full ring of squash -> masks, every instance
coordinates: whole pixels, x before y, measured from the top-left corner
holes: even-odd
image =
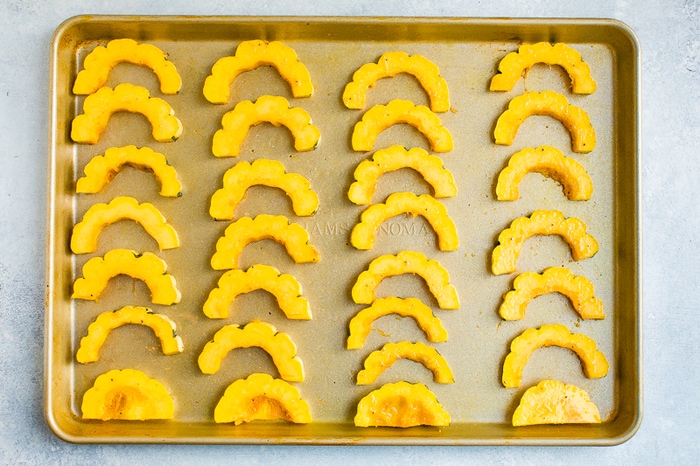
[[[364,369],[357,373],[357,385],[366,385],[374,383],[381,374],[399,359],[408,359],[422,364],[433,373],[435,383],[448,384],[454,383],[454,376],[445,358],[441,355],[435,349],[420,342],[413,343],[408,341],[397,343],[387,343],[379,350],[374,351],[364,360]]]
[[[572,334],[565,325],[558,324],[548,324],[536,329],[530,327],[513,340],[510,346],[511,351],[506,357],[503,364],[502,383],[507,388],[519,387],[522,381],[522,373],[527,362],[534,350],[543,347],[557,346],[569,349],[575,352],[581,360],[585,375],[589,378],[600,378],[606,375],[609,368],[609,364],[604,354],[598,350],[594,340],[583,334]]]
[[[386,384],[363,397],[358,404],[354,424],[358,427],[392,427],[405,428],[424,425],[442,427],[450,425],[451,419],[450,415],[441,405],[434,394],[423,384],[413,384],[403,381]]]
[[[447,112],[450,108],[449,92],[447,82],[440,75],[440,71],[436,64],[421,55],[409,55],[403,52],[385,52],[379,59],[377,63],[366,63],[354,72],[351,82],[346,85],[343,94],[343,102],[348,109],[361,109],[365,107],[367,90],[374,86],[377,80],[389,77],[393,77],[401,73],[408,73],[415,77],[428,95],[430,102],[430,107],[433,112]]]
[[[403,274],[417,274],[425,281],[441,309],[448,309],[453,310],[459,308],[459,298],[455,287],[450,284],[449,272],[437,261],[427,258],[424,254],[413,251],[402,251],[395,255],[387,254],[374,259],[365,271],[359,275],[351,291],[353,300],[356,304],[370,304],[375,300],[376,289],[385,278]]]
[[[139,204],[136,199],[126,196],[115,197],[109,204],[99,203],[92,205],[84,215],[81,221],[74,226],[70,244],[72,252],[76,254],[94,253],[97,249],[99,236],[104,227],[116,222],[127,219],[135,221],[140,224],[151,237],[157,241],[160,250],[177,248],[180,244],[177,232],[167,221],[165,217],[155,206],[146,202]]]
[[[165,262],[154,254],[149,252],[139,253],[135,251],[126,249],[112,249],[102,257],[93,257],[85,263],[82,269],[83,277],[76,279],[74,284],[72,298],[96,301],[107,286],[110,279],[123,274],[142,281],[147,285],[151,293],[151,300],[153,304],[170,305],[179,303],[182,295],[176,286],[175,278],[166,272],[167,266]]]
[[[260,97],[254,102],[247,100],[237,103],[233,110],[226,113],[221,120],[222,128],[216,131],[213,138],[212,149],[213,154],[218,157],[237,157],[240,153],[240,148],[246,137],[251,127],[262,123],[270,123],[276,126],[285,126],[293,134],[295,150],[299,152],[310,151],[315,149],[320,139],[320,131],[312,122],[309,112],[300,107],[292,108],[289,103],[284,97],[265,95]]]
[[[498,118],[494,132],[495,144],[511,146],[521,125],[528,117],[536,115],[553,117],[561,122],[568,130],[571,136],[573,152],[586,153],[593,151],[596,145],[596,134],[587,112],[580,107],[569,104],[567,98],[563,95],[551,90],[546,90],[542,92],[530,91],[515,97],[510,101],[507,109]]]
[[[128,83],[121,83],[114,88],[104,87],[86,97],[83,106],[83,113],[74,118],[71,129],[71,139],[76,143],[96,144],[114,112],[125,111],[142,114],[148,119],[152,126],[152,137],[159,142],[171,142],[176,140],[181,136],[183,128],[179,119],[175,117],[173,109],[165,100],[155,97],[151,97],[149,92],[146,88]]]
[[[409,192],[395,192],[388,197],[385,203],[374,204],[367,208],[361,215],[361,221],[352,229],[350,242],[356,248],[362,250],[368,250],[372,248],[376,235],[376,231],[380,224],[386,220],[401,214],[421,215],[428,221],[438,235],[438,246],[441,251],[455,251],[459,245],[459,239],[455,225],[443,204],[430,195],[426,194],[419,195]]]
[[[77,180],[76,193],[97,193],[126,165],[152,172],[161,184],[160,195],[167,197],[179,197],[182,193],[182,187],[175,170],[167,161],[164,155],[156,152],[147,147],[138,148],[133,145],[122,147],[115,147],[107,149],[104,154],[93,157],[84,169],[85,175]]]
[[[73,93],[79,95],[87,95],[93,93],[103,86],[107,79],[111,70],[119,63],[125,62],[148,67],[153,70],[160,82],[160,89],[163,94],[176,94],[181,90],[182,80],[175,66],[161,49],[151,44],[140,44],[132,39],[124,38],[109,41],[106,46],[99,46],[92,50],[86,57],[83,65],[84,69],[79,72],[73,85]]]
[[[227,325],[218,330],[211,341],[206,344],[198,358],[198,365],[203,374],[215,374],[220,368],[223,359],[232,349],[241,348],[258,347],[263,349],[272,357],[273,361],[279,372],[282,379],[293,382],[304,382],[304,370],[302,361],[297,355],[296,346],[290,336],[284,332],[278,332],[274,326],[266,322],[256,321],[249,322],[243,328],[235,324]]]
[[[245,198],[247,189],[255,185],[262,185],[281,189],[289,196],[295,214],[299,216],[311,216],[317,211],[319,204],[318,196],[315,191],[311,189],[308,179],[298,173],[287,173],[283,164],[275,160],[263,159],[257,159],[251,163],[242,161],[226,171],[223,178],[223,187],[215,192],[211,199],[209,213],[215,220],[229,220],[233,219],[236,206]]]
[[[112,330],[123,325],[134,324],[150,327],[160,342],[162,351],[166,355],[180,354],[184,349],[181,337],[177,333],[177,328],[175,323],[165,315],[154,313],[151,309],[139,306],[126,306],[117,310],[103,312],[89,325],[87,335],[81,339],[79,348],[76,354],[76,359],[81,365],[98,361],[100,350]]]
[[[440,118],[427,107],[422,105],[416,105],[409,100],[395,99],[385,105],[376,105],[369,109],[355,126],[352,135],[352,144],[353,150],[366,152],[372,150],[379,134],[383,131],[396,124],[407,123],[419,130],[429,141],[431,149],[436,152],[448,152],[452,150],[454,145],[451,133],[441,124]]]

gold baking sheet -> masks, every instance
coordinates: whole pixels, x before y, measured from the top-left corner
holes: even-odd
[[[49,144],[45,404],[47,422],[58,436],[71,442],[246,443],[444,445],[492,444],[613,445],[631,438],[641,422],[642,401],[641,380],[639,149],[639,50],[635,36],[624,24],[608,19],[491,19],[82,16],[70,19],[57,29],[51,48]],[[346,196],[356,165],[372,154],[352,151],[349,136],[365,110],[347,110],[340,98],[355,69],[390,50],[423,55],[438,65],[449,86],[452,110],[438,115],[455,140],[454,151],[438,155],[457,180],[458,196],[442,201],[458,227],[460,249],[441,253],[430,225],[421,218],[396,217],[383,224],[371,251],[358,251],[349,245],[349,234],[365,207],[352,204]],[[208,263],[228,222],[216,222],[208,214],[209,199],[221,186],[223,173],[237,162],[262,158],[280,160],[289,172],[304,174],[320,197],[321,207],[313,217],[295,217],[283,192],[263,187],[251,188],[236,211],[236,218],[267,213],[284,215],[305,227],[322,258],[318,264],[294,264],[281,246],[270,239],[249,245],[242,254],[239,268],[265,262],[297,277],[314,314],[311,321],[286,320],[272,297],[260,291],[237,297],[228,320],[210,320],[201,307],[223,272],[214,271]],[[429,343],[445,357],[455,374],[455,384],[437,385],[427,369],[411,361],[400,360],[370,386],[357,386],[354,380],[368,354],[388,342],[426,339],[412,320],[386,317],[376,321],[363,349],[345,350],[349,320],[365,306],[353,304],[349,289],[374,257],[407,249],[421,252],[445,266],[461,300],[459,310],[441,310],[418,276],[399,276],[381,282],[377,296],[417,296],[431,307],[450,335],[446,343]],[[82,110],[83,97],[72,95],[72,83],[91,49],[115,38],[131,38],[163,48],[184,79],[179,95],[162,95],[152,71],[125,63],[113,68],[106,86],[129,82],[147,87],[152,95],[168,101],[185,130],[175,143],[155,143],[148,122],[142,115],[116,113],[96,145],[74,144],[70,139],[70,123]],[[278,375],[269,357],[259,349],[240,349],[229,354],[216,375],[202,375],[196,361],[205,343],[225,324],[244,324],[255,319],[265,320],[293,337],[305,366],[306,381],[294,384],[310,406],[314,422],[303,426],[277,421],[222,426],[213,422],[213,408],[229,384],[256,371]],[[496,312],[515,275],[493,276],[489,261],[499,233],[515,219],[539,209],[556,209],[583,220],[601,245],[595,257],[574,263],[565,242],[554,236],[528,239],[518,260],[518,273],[562,265],[593,281],[607,318],[596,321],[581,320],[564,297],[555,293],[532,300],[522,321],[504,322]],[[175,419],[167,421],[86,421],[81,418],[81,398],[100,373],[123,368],[136,368],[165,384],[176,403]],[[210,145],[223,115],[240,100],[253,100],[263,94],[280,95],[308,111],[323,135],[316,151],[296,153],[288,130],[262,124],[251,128],[238,158],[215,158]],[[165,260],[184,297],[176,306],[151,305],[146,285],[123,276],[114,278],[98,302],[71,300],[72,285],[86,260],[117,247],[153,252]],[[218,58],[233,54],[241,40],[279,40],[293,48],[310,72],[316,90],[311,98],[292,99],[288,84],[269,66],[240,75],[231,86],[232,97],[227,105],[211,105],[202,95],[203,82]],[[359,399],[379,386],[400,380],[425,383],[452,417],[450,427],[356,428],[352,422]],[[521,127],[512,146],[495,145],[492,135],[496,120],[512,98],[528,90],[554,89],[588,112],[597,133],[597,148],[589,154],[571,153],[569,132],[552,117],[530,117]],[[103,230],[96,254],[72,255],[69,246],[72,227],[93,203],[106,202],[122,194],[157,206],[181,235],[181,247],[163,252],[134,222],[119,222]],[[568,202],[559,184],[539,175],[528,175],[520,185],[521,199],[512,203],[495,201],[495,181],[511,155],[521,148],[553,145],[583,164],[595,182],[591,201]],[[561,348],[540,349],[529,359],[520,389],[505,389],[501,383],[501,369],[512,339],[525,329],[555,322],[594,338],[611,365],[603,379],[586,379],[576,354]],[[524,390],[549,377],[584,388],[599,408],[603,422],[597,425],[511,427],[510,418]],[[593,95],[572,95],[567,74],[559,68],[537,65],[509,92],[489,92],[488,86],[501,58],[521,44],[543,41],[564,42],[579,50],[599,85]],[[175,199],[160,197],[154,176],[128,167],[97,195],[75,195],[75,183],[89,160],[109,147],[131,145],[150,147],[166,156],[184,184],[183,195]],[[151,329],[131,325],[114,330],[102,348],[99,362],[81,366],[74,355],[91,321],[100,313],[127,305],[144,305],[175,320],[186,349],[181,355],[164,356]],[[399,97],[427,105],[427,97],[413,78],[401,75],[379,81],[368,93],[367,108]],[[372,202],[381,202],[393,191],[431,192],[413,171],[403,170],[382,176]],[[405,124],[381,132],[374,150],[394,144],[430,149],[424,136]]]

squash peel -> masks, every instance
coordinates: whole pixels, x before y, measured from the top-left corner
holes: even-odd
[[[214,319],[229,318],[229,308],[233,300],[240,294],[260,289],[266,290],[276,298],[280,308],[288,319],[310,320],[312,317],[308,302],[302,295],[302,287],[295,277],[289,274],[281,274],[279,270],[271,266],[256,263],[245,271],[239,269],[229,270],[219,279],[217,287],[210,292],[203,308],[204,314],[208,317]]]
[[[299,152],[309,151],[315,149],[320,139],[320,130],[312,123],[311,118],[307,111],[299,107],[292,108],[289,103],[284,97],[264,95],[260,97],[254,102],[247,100],[237,103],[234,109],[225,114],[222,119],[222,128],[216,131],[213,138],[212,149],[213,154],[218,157],[237,157],[240,153],[240,148],[251,127],[266,122],[276,126],[285,126],[293,134],[295,150]]]
[[[96,301],[107,286],[110,279],[123,274],[142,281],[147,285],[151,293],[151,300],[153,304],[170,305],[179,303],[182,295],[176,286],[175,278],[166,272],[167,266],[165,262],[154,254],[147,252],[140,254],[135,251],[124,249],[112,249],[102,257],[93,257],[85,263],[82,269],[83,276],[75,281],[72,298]]]
[[[428,154],[423,148],[416,148],[406,149],[398,144],[375,152],[371,158],[360,163],[354,173],[355,182],[349,187],[348,198],[357,205],[365,205],[370,204],[379,177],[385,173],[406,168],[410,168],[420,173],[423,177],[433,188],[433,197],[438,198],[456,197],[457,189],[454,178],[451,172],[445,168],[440,157]]]
[[[214,64],[210,75],[206,78],[203,89],[204,96],[210,102],[216,104],[226,104],[230,98],[230,86],[241,73],[252,70],[260,66],[267,65],[274,66],[285,80],[289,83],[294,98],[309,97],[313,94],[314,88],[309,72],[304,64],[298,60],[295,50],[279,41],[250,40],[241,42],[238,46],[234,55],[221,58]]]
[[[146,170],[152,172],[161,184],[160,195],[167,197],[179,197],[182,193],[182,186],[173,167],[167,161],[164,155],[156,152],[147,147],[138,148],[132,145],[122,147],[115,147],[107,149],[104,154],[93,157],[84,169],[85,175],[77,180],[76,193],[98,193],[106,184],[110,182],[123,166],[127,165]]]
[[[234,423],[235,425],[256,420],[268,420],[283,419],[295,423],[305,424],[310,423],[312,419],[309,406],[303,399],[296,388],[283,380],[273,378],[267,374],[261,373],[253,373],[246,379],[240,379],[232,383],[227,389],[215,408],[214,417],[216,423]]]
[[[443,408],[433,393],[423,384],[412,384],[402,381],[401,382],[386,384],[362,398],[358,404],[357,411],[354,421],[356,427],[376,427],[380,426],[405,428],[424,425],[441,427],[450,425],[451,420],[450,415]]]
[[[138,306],[126,306],[118,310],[103,312],[89,325],[87,335],[81,339],[79,348],[76,354],[76,359],[81,365],[98,361],[100,350],[112,330],[123,325],[134,324],[147,326],[151,328],[160,342],[162,351],[166,355],[180,354],[184,349],[182,339],[177,333],[177,328],[175,323],[165,315],[155,313],[150,309]]]
[[[366,63],[354,72],[352,81],[346,85],[343,95],[343,102],[348,109],[361,109],[365,107],[367,90],[374,86],[377,80],[389,77],[393,77],[401,73],[408,73],[415,77],[428,95],[430,102],[430,107],[433,112],[447,112],[450,108],[449,93],[447,83],[440,75],[439,67],[422,55],[409,55],[403,52],[387,52],[380,57],[377,63]]]
[[[287,173],[283,165],[279,161],[264,159],[257,159],[251,163],[242,161],[226,171],[223,178],[223,188],[216,191],[212,197],[209,212],[212,217],[217,220],[229,220],[233,219],[236,206],[245,198],[247,189],[254,185],[262,185],[282,189],[291,199],[294,212],[299,216],[311,216],[317,211],[319,204],[318,194],[310,188],[309,180],[297,173]]]
[[[515,97],[510,101],[508,108],[498,118],[494,132],[495,144],[512,146],[516,134],[522,123],[529,117],[534,115],[549,116],[559,120],[567,129],[571,135],[573,152],[586,153],[593,151],[596,145],[596,133],[591,123],[589,115],[582,108],[569,104],[565,96],[553,91],[547,90],[542,92],[530,91]]]
[[[366,339],[370,332],[372,323],[377,319],[387,315],[396,314],[402,317],[411,317],[425,333],[429,342],[447,342],[448,335],[439,318],[434,315],[429,307],[416,298],[407,298],[389,297],[376,299],[371,306],[360,311],[352,318],[349,324],[349,335],[346,346],[348,350],[362,348]]]
[[[367,208],[361,215],[361,221],[352,229],[350,242],[356,248],[362,250],[368,250],[372,248],[376,235],[376,231],[380,224],[386,220],[397,215],[411,213],[414,217],[420,215],[426,218],[437,234],[438,238],[438,246],[441,251],[454,251],[459,247],[459,240],[455,225],[450,217],[445,206],[430,195],[424,194],[419,196],[409,192],[397,192],[391,194],[384,203],[375,204]]]
[[[71,238],[71,249],[74,254],[94,253],[97,249],[98,237],[104,227],[121,220],[128,219],[133,220],[140,224],[151,237],[156,240],[160,249],[171,249],[179,247],[179,239],[177,233],[158,209],[150,203],[139,204],[137,200],[131,197],[121,196],[115,198],[107,204],[99,203],[90,207],[79,223],[75,225]]]
[[[149,92],[146,88],[128,83],[121,83],[113,89],[104,86],[96,92],[86,97],[83,106],[83,113],[75,117],[72,123],[71,134],[71,139],[77,143],[96,144],[107,125],[112,114],[116,112],[123,111],[142,114],[148,119],[152,126],[152,137],[159,142],[172,142],[181,136],[183,128],[179,119],[174,116],[174,112],[170,105],[162,99],[155,97],[151,97]]]
[[[590,66],[583,61],[580,53],[566,44],[562,43],[551,44],[546,42],[531,44],[524,44],[520,46],[517,52],[510,52],[502,59],[498,66],[499,73],[493,76],[490,86],[490,91],[510,91],[524,73],[536,64],[541,63],[549,65],[558,65],[565,69],[571,79],[572,91],[577,94],[593,94],[596,89],[596,82],[591,76]]]
[[[371,108],[363,115],[362,120],[355,125],[352,135],[352,146],[355,151],[372,151],[379,133],[396,124],[407,123],[419,130],[428,140],[433,151],[438,152],[448,152],[452,150],[454,145],[451,133],[442,125],[439,117],[427,107],[422,105],[416,105],[409,100],[396,99],[385,105],[376,105]]]
[[[286,217],[261,214],[254,218],[248,217],[243,217],[237,220],[227,227],[223,236],[216,242],[216,251],[211,260],[211,267],[216,270],[223,270],[237,268],[238,257],[242,251],[248,244],[265,239],[272,239],[285,246],[288,253],[296,263],[304,263],[317,262],[321,259],[318,251],[310,244],[308,232],[301,226],[295,223],[290,223]]]
[[[583,334],[572,334],[565,325],[558,324],[546,324],[537,329],[530,327],[513,340],[510,346],[511,350],[505,359],[503,366],[502,383],[507,388],[519,387],[522,381],[522,374],[526,363],[534,350],[543,347],[557,346],[575,351],[582,363],[584,374],[589,378],[600,378],[606,375],[609,368],[609,364],[604,354],[597,349],[595,340]]]
[[[360,274],[352,289],[352,298],[356,304],[371,304],[375,299],[376,287],[387,277],[403,274],[417,274],[424,279],[441,309],[459,309],[459,300],[456,289],[450,282],[449,272],[437,261],[428,259],[422,253],[411,251],[402,251],[395,255],[383,255],[373,260],[367,269]]]
[[[274,326],[268,323],[255,320],[247,324],[242,328],[238,325],[227,325],[218,330],[212,340],[205,345],[198,359],[199,369],[205,374],[215,374],[220,368],[223,358],[232,350],[238,348],[260,347],[270,355],[279,372],[282,379],[294,382],[304,382],[304,370],[302,361],[297,355],[296,346],[288,334],[284,332],[278,332]]]
[[[173,62],[169,61],[167,55],[157,46],[150,44],[140,44],[129,38],[110,40],[106,46],[98,46],[87,55],[84,61],[84,69],[79,72],[73,87],[73,93],[79,95],[85,95],[93,93],[103,86],[107,79],[111,70],[119,63],[125,62],[148,67],[153,70],[160,82],[160,89],[163,94],[176,94],[181,90],[182,80]]]
[[[592,235],[586,233],[586,224],[576,217],[565,218],[561,212],[554,210],[539,210],[532,213],[530,217],[519,217],[512,222],[509,228],[503,229],[498,238],[498,244],[492,252],[492,274],[497,275],[514,273],[516,269],[516,261],[525,240],[536,235],[558,235],[565,239],[570,246],[572,257],[576,261],[592,257],[598,250],[598,243]]]
[[[454,376],[444,357],[438,353],[435,349],[420,342],[413,343],[406,341],[398,343],[387,343],[380,350],[374,351],[364,360],[364,369],[357,374],[357,385],[366,385],[374,383],[377,379],[387,368],[391,366],[399,359],[408,359],[422,364],[433,373],[435,383],[448,384],[454,383]]]
[[[601,423],[599,408],[591,401],[587,392],[573,385],[569,385],[555,380],[543,380],[535,386],[529,388],[523,395],[512,417],[512,426],[519,426],[551,424]]]

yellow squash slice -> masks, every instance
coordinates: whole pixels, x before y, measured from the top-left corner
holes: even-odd
[[[320,130],[312,123],[311,118],[307,111],[300,107],[292,108],[289,103],[284,97],[267,95],[260,97],[254,102],[248,100],[239,102],[232,111],[227,112],[222,119],[222,129],[217,130],[213,138],[212,153],[218,157],[235,157],[239,155],[241,145],[247,136],[250,127],[263,123],[270,123],[276,126],[282,125],[289,129],[294,138],[294,147],[298,152],[309,151],[315,149],[320,139]]]
[[[346,346],[348,350],[362,348],[366,339],[370,332],[374,321],[387,315],[396,314],[402,317],[411,317],[425,333],[429,342],[447,342],[448,335],[439,318],[434,315],[429,307],[416,298],[407,298],[389,297],[376,299],[371,306],[360,311],[351,319],[349,326],[349,335]]]
[[[79,348],[76,354],[77,361],[84,364],[98,361],[100,349],[113,329],[129,324],[143,325],[151,328],[160,342],[162,350],[165,355],[172,355],[181,353],[184,349],[182,339],[177,333],[177,328],[175,323],[165,315],[155,313],[150,309],[138,306],[127,306],[120,309],[101,313],[88,327],[88,334],[81,339]]]
[[[302,175],[295,173],[287,173],[283,165],[279,161],[264,159],[257,159],[251,163],[247,162],[240,162],[225,172],[223,179],[223,188],[216,191],[212,197],[209,212],[214,219],[221,220],[232,220],[236,206],[245,198],[247,189],[255,185],[262,185],[282,189],[291,199],[294,212],[299,216],[311,216],[317,211],[319,204],[318,194],[310,188],[310,182]]]
[[[131,39],[116,39],[108,42],[106,46],[98,46],[87,55],[84,61],[84,69],[78,73],[73,89],[74,94],[83,95],[92,94],[104,85],[111,71],[117,64],[125,62],[147,67],[153,70],[160,82],[160,89],[163,94],[176,94],[180,91],[182,84],[181,78],[175,66],[161,49],[151,44],[139,44]]]
[[[140,254],[135,251],[124,249],[112,249],[102,257],[94,257],[87,261],[82,269],[83,276],[75,281],[72,298],[96,301],[107,286],[110,279],[119,275],[126,275],[144,282],[150,290],[152,304],[171,305],[180,302],[181,294],[176,285],[175,278],[166,272],[167,266],[165,262],[154,254],[147,252]]]
[[[360,163],[354,173],[355,182],[351,185],[347,195],[353,203],[360,205],[370,205],[378,178],[385,173],[406,168],[410,168],[418,172],[433,188],[435,198],[444,198],[457,196],[457,188],[452,173],[444,167],[442,161],[439,157],[431,155],[421,148],[406,149],[398,144],[375,152],[371,158]]]
[[[211,260],[211,266],[216,270],[223,270],[237,268],[238,257],[242,251],[248,244],[265,239],[272,239],[285,246],[288,253],[296,263],[314,263],[320,260],[319,252],[309,243],[309,234],[301,225],[294,223],[290,223],[286,217],[261,214],[254,218],[244,217],[234,222],[226,228],[224,236],[217,241],[216,251]]]
[[[380,57],[377,63],[368,63],[361,66],[353,75],[352,81],[346,85],[343,95],[343,101],[348,109],[361,109],[365,107],[367,90],[374,86],[377,80],[389,77],[393,77],[401,73],[412,74],[418,81],[430,98],[430,107],[433,112],[447,112],[450,108],[449,92],[447,82],[440,75],[439,67],[422,55],[409,55],[403,52],[387,52]]]
[[[527,329],[512,341],[510,353],[506,356],[503,366],[502,383],[507,388],[519,387],[521,383],[523,370],[532,353],[538,348],[556,346],[569,349],[575,352],[581,360],[585,376],[589,378],[600,378],[606,375],[609,368],[609,364],[604,354],[598,350],[594,340],[583,334],[572,334],[565,325],[558,324],[544,325],[538,329],[532,328]]]
[[[572,91],[577,94],[592,94],[596,89],[596,83],[591,76],[589,65],[583,61],[580,53],[566,44],[562,43],[551,44],[547,42],[531,44],[524,44],[520,46],[517,52],[510,52],[500,61],[498,68],[500,73],[492,77],[490,91],[510,91],[521,77],[525,73],[536,64],[540,63],[550,65],[557,65],[563,67],[570,76],[572,83]]]
[[[174,111],[166,101],[152,96],[146,88],[128,83],[122,83],[113,88],[103,87],[93,94],[86,97],[83,106],[83,114],[76,116],[72,123],[71,136],[72,140],[79,143],[96,144],[107,125],[112,114],[116,112],[123,111],[142,114],[148,119],[152,126],[152,135],[157,142],[171,142],[179,138],[183,129],[180,120],[174,116]]]
[[[235,55],[219,58],[212,68],[211,75],[206,78],[203,90],[205,98],[210,102],[216,104],[226,104],[230,97],[230,87],[233,82],[240,74],[254,69],[260,66],[272,66],[276,68],[281,76],[289,83],[294,97],[298,98],[312,96],[314,89],[309,72],[304,64],[300,62],[294,49],[278,41],[268,42],[260,40],[241,41],[236,50]]]
[[[437,234],[438,238],[438,246],[441,251],[455,251],[459,245],[459,239],[455,225],[443,204],[430,195],[424,194],[419,196],[409,192],[398,192],[390,195],[384,203],[375,204],[369,207],[362,213],[360,222],[351,231],[351,243],[356,249],[367,250],[371,249],[375,240],[377,228],[387,219],[403,214],[421,215],[429,222]]]
[[[520,402],[512,417],[512,426],[518,426],[554,424],[601,423],[599,408],[591,401],[587,392],[573,385],[569,385],[555,380],[544,380],[526,391],[521,398]]]
[[[573,259],[577,261],[592,257],[598,250],[598,244],[594,237],[586,233],[586,224],[576,217],[565,218],[561,212],[554,210],[539,210],[532,213],[531,217],[519,217],[512,222],[509,228],[503,230],[499,235],[498,242],[492,253],[492,273],[498,275],[514,273],[516,269],[516,262],[525,241],[529,238],[536,235],[558,235],[565,239],[570,246]]]
[[[424,425],[442,427],[450,425],[451,418],[441,405],[433,393],[423,384],[412,384],[403,381],[396,383],[386,384],[362,398],[358,404],[357,413],[354,419],[355,427],[397,427],[404,428]]]
[[[507,167],[500,172],[497,183],[496,192],[498,200],[513,201],[519,199],[519,183],[529,172],[537,172],[558,182],[563,186],[564,193],[569,200],[577,201],[582,200],[589,200],[593,191],[593,183],[585,168],[574,159],[567,157],[556,148],[549,146],[543,146],[536,148],[527,148],[518,152],[511,157]]]
[[[203,374],[213,374],[219,371],[223,359],[232,349],[256,347],[261,348],[269,354],[278,370],[282,379],[293,382],[304,382],[304,370],[302,361],[296,354],[296,346],[288,334],[284,332],[278,332],[274,326],[268,323],[255,320],[249,323],[242,328],[238,325],[227,325],[217,331],[212,341],[206,344],[198,359],[198,364]]]
[[[229,386],[215,408],[214,417],[216,423],[232,423],[236,425],[257,420],[271,420],[282,419],[290,422],[302,424],[310,423],[312,419],[309,406],[301,397],[298,389],[283,380],[273,378],[267,374],[259,373],[253,373],[246,379],[239,379]]]
[[[378,136],[381,132],[396,124],[409,124],[419,130],[429,141],[432,150],[436,152],[450,152],[453,148],[453,141],[451,133],[441,124],[440,118],[427,107],[422,105],[416,106],[412,101],[396,99],[386,105],[376,105],[371,108],[363,115],[362,120],[355,125],[352,136],[352,146],[354,151],[371,151]]]
[[[85,175],[77,180],[76,187],[76,193],[97,193],[116,176],[119,171],[126,165],[152,172],[161,184],[160,195],[167,197],[179,197],[182,193],[182,187],[175,170],[167,161],[164,155],[156,152],[147,147],[138,148],[132,145],[107,149],[104,154],[93,157],[84,169]]]
[[[387,368],[392,366],[399,359],[408,359],[420,363],[433,372],[434,379],[435,383],[448,384],[454,383],[454,377],[452,371],[443,356],[438,353],[435,349],[420,342],[413,343],[406,341],[399,343],[388,343],[383,346],[381,350],[373,351],[365,360],[364,365],[364,369],[359,372],[357,376],[357,385],[366,385],[374,383],[377,379]]]
[[[527,306],[532,299],[548,293],[560,293],[568,297],[574,308],[583,319],[605,319],[602,301],[594,296],[594,284],[584,276],[575,276],[569,269],[561,267],[552,267],[547,269],[541,274],[530,272],[522,273],[514,280],[513,289],[506,294],[499,310],[500,316],[505,320],[519,320],[524,318]]]
[[[360,274],[352,289],[352,298],[356,304],[371,304],[375,299],[376,287],[387,277],[405,274],[417,274],[423,278],[437,301],[438,305],[441,309],[459,309],[459,300],[456,289],[450,283],[450,278],[446,269],[437,260],[428,260],[426,256],[418,252],[410,251],[403,251],[395,255],[383,255],[373,260],[366,271]]]
[[[287,318],[299,320],[310,320],[312,317],[308,302],[302,295],[302,287],[295,277],[289,274],[281,274],[279,270],[271,266],[256,263],[245,271],[239,269],[229,270],[219,279],[218,286],[210,292],[203,308],[204,314],[208,317],[214,319],[229,318],[229,306],[238,295],[261,289],[274,295],[281,309]]]
[[[74,254],[94,253],[97,249],[98,237],[104,227],[121,220],[128,219],[138,222],[151,237],[155,239],[161,250],[179,248],[179,239],[177,233],[158,209],[150,203],[139,204],[137,200],[131,197],[122,196],[113,199],[109,204],[98,203],[90,207],[83,217],[82,221],[75,225],[71,239],[71,249]]]
[[[516,134],[520,126],[528,117],[536,115],[553,117],[561,122],[568,130],[572,139],[572,151],[579,153],[587,153],[593,151],[596,145],[596,135],[588,114],[582,108],[569,104],[565,96],[556,92],[548,90],[542,92],[530,91],[516,97],[511,100],[506,111],[499,116],[494,132],[495,144],[512,145]]]
[[[86,391],[83,397],[81,409],[83,419],[95,419],[104,421],[115,420],[139,420],[172,419],[174,415],[174,403],[166,388],[158,381],[147,376],[143,372],[132,369],[112,370],[97,377],[93,387]]]

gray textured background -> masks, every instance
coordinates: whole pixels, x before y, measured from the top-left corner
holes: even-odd
[[[0,239],[0,461],[4,464],[120,464],[138,462],[157,464],[219,463],[258,464],[300,463],[493,464],[696,464],[698,460],[699,363],[700,306],[691,293],[697,290],[700,222],[696,178],[700,168],[698,144],[700,137],[700,2],[692,0],[588,1],[526,0],[463,2],[458,0],[426,1],[370,0],[338,1],[252,0],[230,1],[214,0],[193,5],[190,0],[101,2],[0,0]],[[90,13],[111,14],[455,16],[510,17],[607,17],[622,20],[635,30],[642,45],[643,267],[644,372],[645,405],[643,426],[631,440],[617,447],[545,448],[533,447],[399,447],[149,446],[81,446],[65,443],[52,434],[43,420],[43,314],[49,45],[54,28],[71,16]]]

